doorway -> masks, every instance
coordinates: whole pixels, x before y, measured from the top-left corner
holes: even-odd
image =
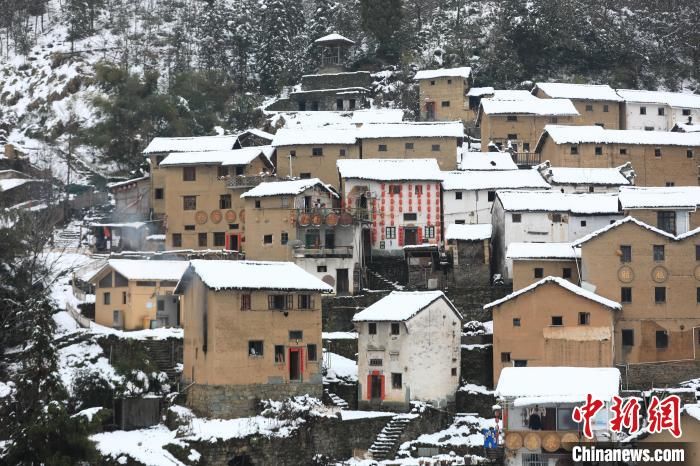
[[[418,244],[417,233],[417,228],[413,227],[407,227],[405,228],[404,229],[404,244],[407,245],[414,245]]]
[[[435,120],[435,102],[426,102],[426,120],[431,121]]]
[[[347,294],[349,291],[349,282],[348,269],[336,269],[336,294]]]
[[[383,392],[382,388],[383,382],[383,376],[377,375],[370,375],[370,400],[381,400],[383,397]]]
[[[290,381],[302,381],[303,366],[303,362],[302,358],[303,354],[303,349],[298,347],[296,348],[289,348],[289,377]]]
[[[227,250],[239,251],[239,234],[229,234],[227,239],[228,239],[226,247]]]

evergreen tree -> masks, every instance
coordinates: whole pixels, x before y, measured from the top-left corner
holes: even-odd
[[[398,59],[401,48],[397,35],[402,23],[402,0],[387,0],[382,2],[378,2],[373,0],[360,0],[362,26],[365,31],[369,32],[375,36],[379,45],[377,52],[378,57],[394,61]]]
[[[290,55],[292,43],[290,39],[293,35],[284,0],[261,0],[261,14],[259,32],[259,42],[257,61],[261,92],[271,94],[278,92],[282,86],[288,82],[288,74],[290,70]]]

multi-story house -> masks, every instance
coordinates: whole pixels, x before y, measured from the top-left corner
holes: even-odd
[[[471,121],[467,95],[472,83],[472,71],[470,67],[461,67],[446,69],[422,70],[417,72],[414,78],[419,84],[420,119],[424,121],[449,121],[460,120],[464,122]]]
[[[434,407],[444,408],[454,401],[460,378],[461,314],[441,291],[405,292],[395,291],[355,315],[352,320],[358,332],[358,404],[363,407],[407,410],[411,401],[421,401],[431,403]]]
[[[185,261],[163,260],[143,260],[111,259],[88,280],[95,287],[95,322],[103,326],[126,330],[137,330],[160,327],[180,326],[181,320],[179,302],[172,292],[189,264]]]
[[[467,94],[470,113],[470,121],[473,123],[476,119],[480,106],[481,99],[502,100],[510,101],[517,100],[527,100],[538,99],[534,96],[527,90],[496,90],[492,87],[482,87],[478,88],[472,87]]]
[[[621,128],[631,130],[668,131],[677,123],[687,123],[700,121],[700,95],[687,93],[622,89],[616,91],[624,101],[624,110],[621,115],[623,123]]]
[[[696,212],[700,204],[700,186],[675,186],[673,187],[621,187],[619,196],[620,206],[625,215],[630,215],[648,224],[674,235],[682,234],[700,227],[700,215]]]
[[[507,245],[506,260],[513,265],[508,274],[512,277],[514,290],[519,290],[536,282],[546,277],[559,277],[578,285],[580,284],[580,249],[569,243],[536,243],[514,242]]]
[[[337,163],[340,179],[341,207],[368,211],[371,229],[363,231],[363,241],[370,245],[374,255],[403,255],[405,246],[425,244],[436,245],[441,244],[442,232],[442,223],[441,188],[442,174],[435,159],[364,159],[362,160],[339,160]]]
[[[548,242],[561,243],[574,241],[623,217],[619,210],[617,194],[591,193],[571,194],[554,191],[497,191],[492,213],[493,225],[493,238],[492,242],[495,272],[504,274],[506,279],[511,279],[509,273],[511,269],[510,261],[506,259],[507,245],[516,242],[528,242],[539,243]]]
[[[468,224],[491,223],[491,213],[496,191],[500,189],[519,189],[524,190],[531,189],[536,190],[549,189],[549,185],[536,170],[525,169],[523,170],[493,170],[489,171],[473,170],[444,172],[442,185],[443,193],[443,214],[445,224]]]
[[[536,151],[543,160],[547,160],[556,167],[610,168],[617,167],[630,162],[635,173],[635,184],[639,186],[685,186],[698,184],[697,156],[700,151],[700,133],[681,133],[633,130],[610,130],[595,126],[575,126],[547,125],[537,144]]]
[[[123,221],[136,221],[148,219],[151,212],[151,184],[150,175],[144,176],[123,181],[108,184],[107,187],[115,202],[115,208],[112,214],[113,218]]]
[[[587,192],[616,193],[623,186],[628,186],[634,183],[635,172],[629,162],[618,167],[610,168],[554,167],[548,160],[536,167],[536,168],[553,189],[567,193],[583,193]]]
[[[578,124],[587,125],[596,125],[610,129],[620,129],[620,104],[623,99],[608,85],[577,84],[565,83],[542,83],[536,83],[531,93],[539,98],[555,98],[570,99],[581,116]]]
[[[322,376],[321,294],[333,291],[331,287],[290,262],[266,262],[211,260],[193,260],[176,288],[185,312],[183,316],[184,340],[184,363],[183,378],[187,386],[187,403],[199,415],[221,418],[232,418],[254,415],[259,399],[279,399],[305,394],[321,398]]]
[[[155,189],[155,197],[164,199],[164,223],[167,249],[222,249],[242,251],[245,234],[245,218],[244,205],[240,198],[241,193],[271,176],[275,169],[268,158],[272,151],[271,146],[258,146],[224,151],[192,152],[172,153],[160,161],[158,171],[163,187]]]

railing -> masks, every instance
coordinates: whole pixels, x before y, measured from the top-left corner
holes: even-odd
[[[78,311],[72,304],[73,303],[66,302],[66,309],[68,312],[81,327],[86,328],[90,328],[91,324],[91,320],[80,313]]]
[[[340,59],[339,56],[335,55],[323,55],[321,61],[322,65],[329,65],[336,64],[336,65],[340,63]]]
[[[520,167],[524,167],[528,168],[532,167],[541,163],[541,154],[534,152],[512,152],[511,155],[514,162]]]
[[[318,248],[301,247],[294,249],[295,257],[353,257],[353,246],[338,246],[333,248],[326,248],[322,247]]]
[[[316,226],[325,225],[329,227],[344,226],[350,226],[355,223],[364,222],[369,222],[371,219],[371,214],[368,209],[358,208],[344,208],[344,209],[320,207],[292,209],[292,214],[297,225],[301,227]]]
[[[246,176],[238,175],[234,175],[226,178],[226,188],[247,188],[254,187],[258,185],[263,182],[270,182],[279,180],[276,177],[268,175],[258,175]]]

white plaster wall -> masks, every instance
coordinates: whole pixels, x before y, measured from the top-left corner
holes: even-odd
[[[456,220],[464,220],[466,224],[491,223],[491,210],[493,202],[488,202],[488,190],[472,190],[452,191],[443,191],[443,212],[445,224],[448,225],[456,222]],[[458,201],[455,197],[456,192],[462,192],[462,199]]]
[[[599,193],[619,193],[619,186],[615,185],[600,185],[578,184],[557,184],[552,186],[552,191],[557,191],[567,193],[587,193],[591,192],[590,189],[591,185],[593,188],[592,192]]]
[[[295,257],[294,260],[296,264],[311,274],[322,280],[329,274],[335,280],[334,289],[337,293],[337,269],[348,269],[348,292],[352,294],[354,287],[354,275],[353,271],[355,262],[354,258],[315,258]],[[318,272],[318,266],[327,266],[327,272]]]
[[[608,225],[613,222],[625,217],[621,214],[607,215],[577,216],[573,215],[570,218],[568,226],[569,226],[568,241],[574,241],[578,239]],[[585,221],[585,227],[580,223]]]
[[[647,127],[652,127],[657,131],[667,131],[671,129],[673,125],[671,122],[671,109],[663,104],[657,104],[625,103],[625,117],[626,127],[623,129],[634,130],[643,130]],[[664,107],[666,113],[662,116],[658,115],[658,107]],[[640,107],[646,107],[646,115],[640,115]]]

